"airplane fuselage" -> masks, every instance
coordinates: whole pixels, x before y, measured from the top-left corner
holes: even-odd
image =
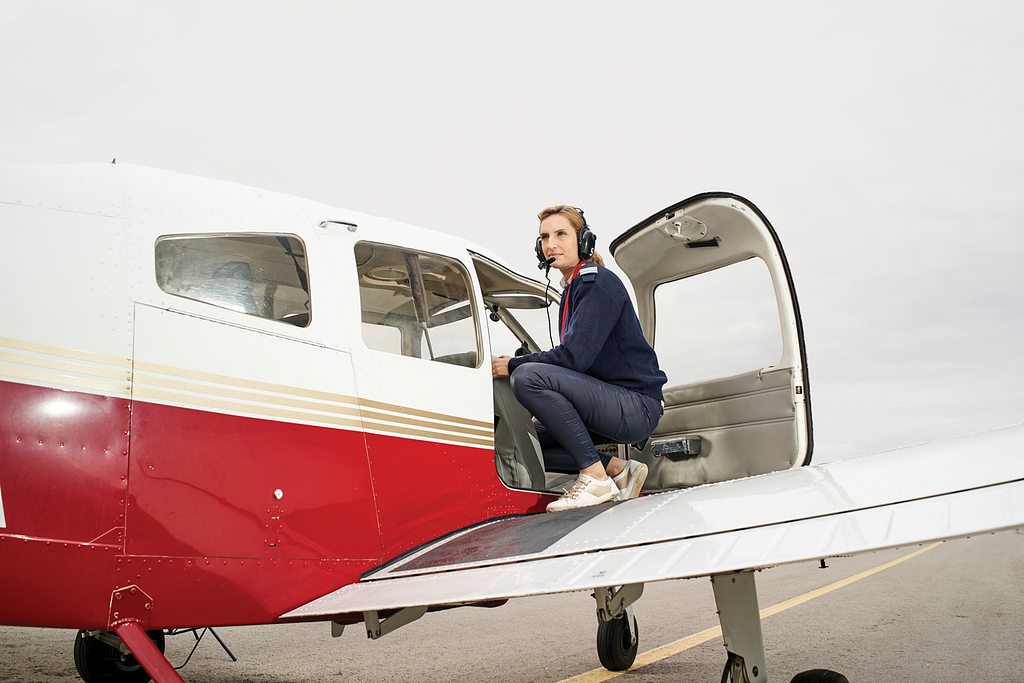
[[[423,254],[441,252],[471,283],[476,281],[465,243],[378,219],[235,185],[139,168],[113,166],[25,167],[0,183],[0,224],[5,239],[0,276],[7,294],[0,331],[0,582],[8,588],[0,613],[4,624],[103,629],[128,616],[152,628],[273,622],[290,608],[351,582],[364,571],[440,535],[495,516],[540,510],[550,496],[506,487],[495,471],[489,366],[464,367],[371,350],[363,345],[355,243],[401,244]],[[172,249],[207,249],[189,238],[250,235],[258,248],[285,262],[270,265],[298,278],[306,289],[300,325],[262,309],[276,295],[282,307],[284,284],[246,292],[255,308],[178,286],[159,269],[172,256],[153,248],[162,238],[184,236]],[[474,351],[483,356],[484,340],[479,332]]]

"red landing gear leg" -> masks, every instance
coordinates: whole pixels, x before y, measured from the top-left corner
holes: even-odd
[[[131,652],[131,653],[153,679],[154,683],[185,683],[181,677],[152,641],[140,624],[134,621],[124,621],[115,628],[116,635],[121,639]]]

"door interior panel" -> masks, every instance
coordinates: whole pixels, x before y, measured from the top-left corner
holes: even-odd
[[[630,456],[646,462],[651,470],[644,490],[653,491],[705,484],[809,464],[813,445],[803,331],[794,287],[781,242],[763,214],[747,200],[722,192],[695,196],[655,214],[624,233],[611,243],[611,252],[635,289],[638,315],[646,337],[655,348],[668,381],[664,389],[665,409],[661,422],[642,452],[630,448]]]
[[[650,491],[698,485],[794,467],[795,454],[800,450],[800,433],[796,410],[791,399],[793,373],[787,370],[775,370],[767,373],[752,372],[728,378],[669,388],[665,393],[665,412],[654,434],[642,452],[632,451],[632,456],[649,464],[650,473],[645,488]],[[671,446],[683,442],[698,453],[685,453]],[[668,446],[668,451],[656,456],[654,452],[663,450],[658,446]]]

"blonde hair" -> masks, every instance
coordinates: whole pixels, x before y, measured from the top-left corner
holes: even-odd
[[[556,205],[544,209],[538,214],[538,218],[542,221],[554,215],[561,215],[569,221],[577,235],[577,242],[578,244],[580,232],[587,226],[582,211],[574,207],[567,205]],[[595,250],[592,256],[589,260],[600,265],[604,265],[603,257]]]

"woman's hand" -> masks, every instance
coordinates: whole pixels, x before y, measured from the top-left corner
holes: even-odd
[[[511,356],[503,355],[492,359],[492,379],[509,376],[509,371],[508,366]]]

